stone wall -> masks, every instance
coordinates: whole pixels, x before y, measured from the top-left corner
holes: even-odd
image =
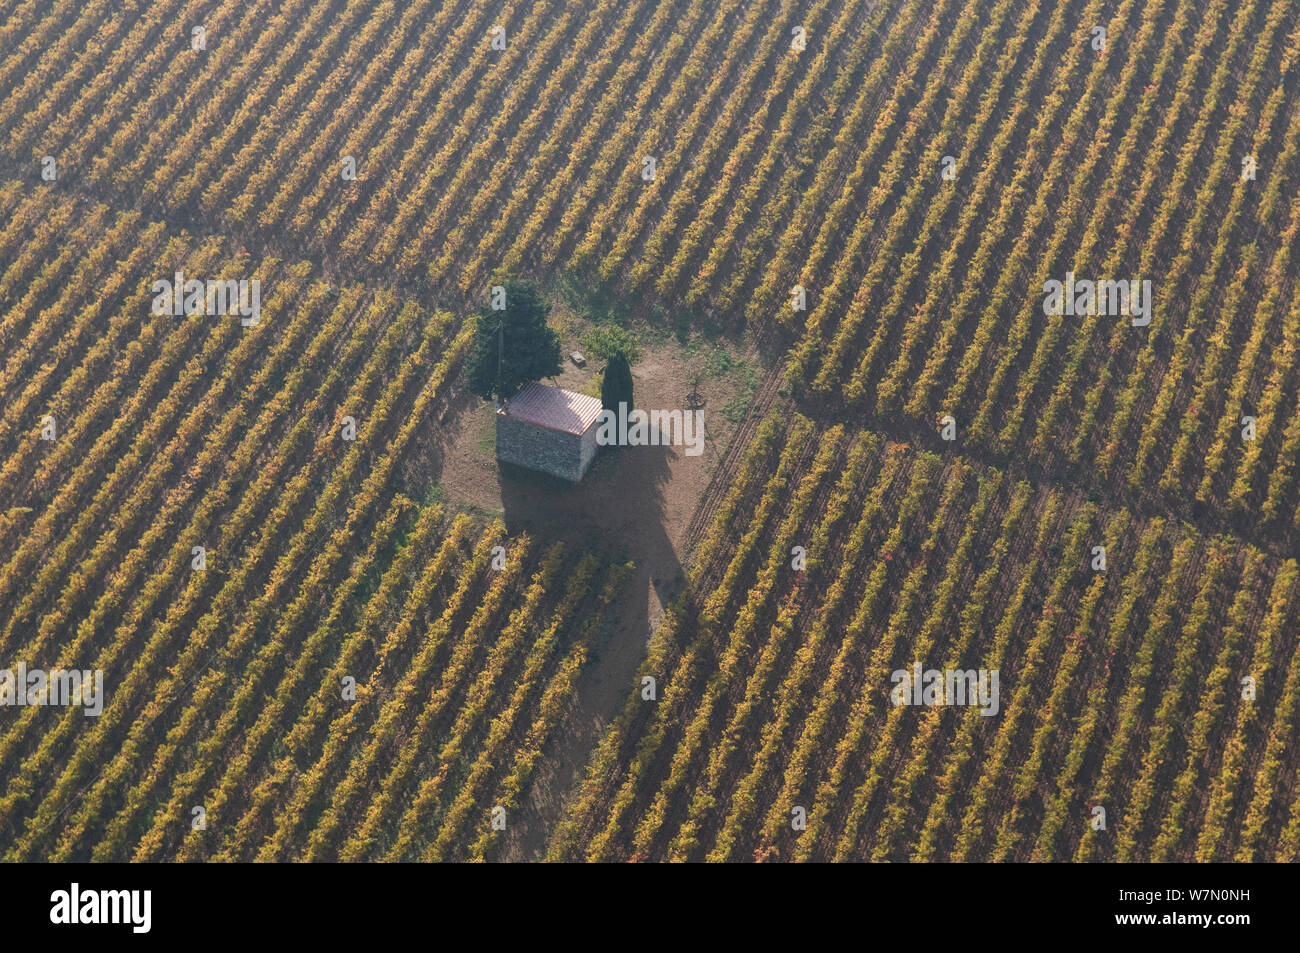
[[[496,414],[496,446],[498,459],[576,482],[581,479],[596,449],[594,425],[582,436],[568,434],[533,425],[501,414]],[[587,442],[591,445],[591,453],[587,454]]]
[[[600,448],[597,442],[596,435],[599,428],[599,423],[591,425],[581,438],[581,459],[580,464],[581,474],[585,474]]]

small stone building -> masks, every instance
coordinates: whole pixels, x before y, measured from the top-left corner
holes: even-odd
[[[580,481],[597,453],[596,430],[602,407],[600,399],[533,382],[526,385],[496,413],[496,447],[499,460],[547,473],[575,482]]]

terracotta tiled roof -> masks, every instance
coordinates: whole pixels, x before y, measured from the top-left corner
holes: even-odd
[[[528,384],[508,402],[506,412],[509,417],[549,429],[581,436],[598,418],[603,407],[600,399],[533,382]]]

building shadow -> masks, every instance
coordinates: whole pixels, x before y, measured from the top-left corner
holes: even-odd
[[[680,568],[674,547],[665,529],[666,504],[663,489],[671,478],[670,462],[674,452],[670,447],[646,446],[602,449],[581,482],[576,483],[498,460],[503,519],[511,536],[522,531],[543,535],[546,541],[559,539],[576,548],[589,549],[607,557],[628,559],[660,569],[655,578],[674,579]]]
[[[609,625],[578,681],[575,701],[538,768],[530,795],[516,818],[504,856],[534,861],[544,854],[547,835],[562,818],[563,805],[609,720],[617,715],[636,686],[636,675],[664,609],[685,586],[685,573],[676,548],[665,527],[666,502],[663,489],[671,477],[671,461],[680,448],[645,446],[603,449],[580,484],[510,464],[499,463],[504,520],[511,535],[525,531],[543,546],[562,539],[568,551],[593,551],[612,560],[632,560],[636,570],[609,611]]]

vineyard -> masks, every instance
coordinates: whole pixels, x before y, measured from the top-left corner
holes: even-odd
[[[1281,562],[1247,546],[1034,487],[995,470],[910,449],[867,431],[821,430],[802,417],[784,432],[774,416],[761,427],[700,551],[693,588],[659,629],[642,672],[667,686],[655,705],[634,694],[606,734],[550,851],[552,859],[797,860],[1293,860],[1300,845],[1300,809],[1278,812],[1293,784],[1284,766],[1296,760],[1300,662],[1291,627],[1299,597],[1296,560]],[[976,661],[1002,672],[998,712],[890,705],[888,676],[917,662],[958,668]],[[1280,687],[1269,702],[1243,702],[1237,671]],[[1096,804],[1108,810],[1110,837],[1081,822]],[[1107,569],[1089,569],[1093,545],[1107,548]],[[804,569],[791,567],[796,545],[807,555]],[[795,808],[806,812],[806,829],[791,827]]]
[[[0,0],[0,668],[103,670],[108,689],[98,718],[73,707],[0,706],[0,859],[29,860],[1294,861],[1300,851],[1300,549],[1300,248],[1300,4],[1295,0],[596,0]],[[630,540],[553,538],[438,491],[442,455],[465,415],[464,368],[491,285],[516,275],[573,283],[621,304],[636,327],[757,341],[767,365],[676,546],[685,577],[645,645]],[[999,710],[891,703],[891,676],[913,667],[999,672]],[[260,287],[259,314],[174,314],[158,308],[154,283],[177,274]],[[585,689],[613,640],[630,638],[637,671],[603,710]],[[1045,289],[1065,281],[1124,282],[1124,308],[1047,307]],[[559,755],[579,722],[599,726],[586,748]]]

